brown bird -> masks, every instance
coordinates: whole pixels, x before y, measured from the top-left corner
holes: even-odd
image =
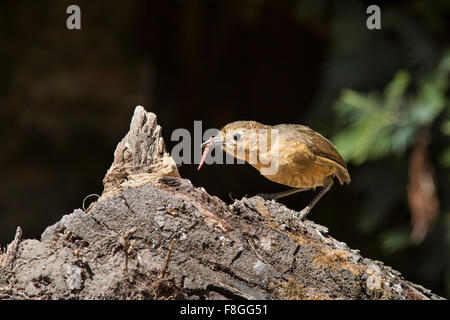
[[[253,121],[236,121],[224,126],[216,137],[206,141],[201,145],[207,147],[204,153],[203,161],[211,147],[218,146],[234,157],[245,161],[254,167],[270,180],[294,188],[289,190],[273,194],[262,194],[263,199],[276,199],[302,191],[323,187],[310,203],[300,212],[300,219],[304,218],[325,193],[329,191],[333,183],[333,178],[337,177],[341,185],[351,181],[345,162],[331,142],[318,133],[306,126],[294,124],[283,124],[272,126],[266,125]]]

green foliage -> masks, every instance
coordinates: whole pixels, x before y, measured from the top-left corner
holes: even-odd
[[[448,88],[448,82],[450,67],[450,54],[447,54],[433,74],[418,82],[417,87],[414,93],[410,93],[411,81],[409,73],[403,70],[396,73],[393,79],[386,87],[382,93],[374,92],[366,94],[360,93],[350,90],[344,90],[340,98],[335,105],[338,120],[344,127],[333,139],[336,146],[346,160],[358,165],[370,160],[378,159],[391,154],[403,154],[407,148],[414,140],[416,132],[422,127],[430,125],[448,104],[445,95]],[[450,121],[444,126],[446,131],[450,131]]]

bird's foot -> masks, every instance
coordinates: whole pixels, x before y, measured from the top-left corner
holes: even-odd
[[[309,205],[307,206],[299,212],[299,218],[300,220],[304,220],[306,216],[310,211],[312,207],[310,207]]]

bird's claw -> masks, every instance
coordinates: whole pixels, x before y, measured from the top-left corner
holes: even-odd
[[[307,214],[310,212],[311,208],[310,206],[307,206],[299,212],[299,218],[300,220],[304,220]]]

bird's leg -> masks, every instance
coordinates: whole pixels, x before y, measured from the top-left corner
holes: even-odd
[[[276,193],[267,194],[263,193],[264,194],[260,194],[256,195],[259,196],[266,200],[277,200],[283,197],[294,194],[300,192],[310,190],[310,188],[293,188],[288,190]]]
[[[299,216],[300,220],[303,220],[306,216],[320,199],[324,196],[323,195],[329,191],[333,183],[331,181],[331,183],[323,187],[320,191],[306,207],[300,211],[300,215]]]

